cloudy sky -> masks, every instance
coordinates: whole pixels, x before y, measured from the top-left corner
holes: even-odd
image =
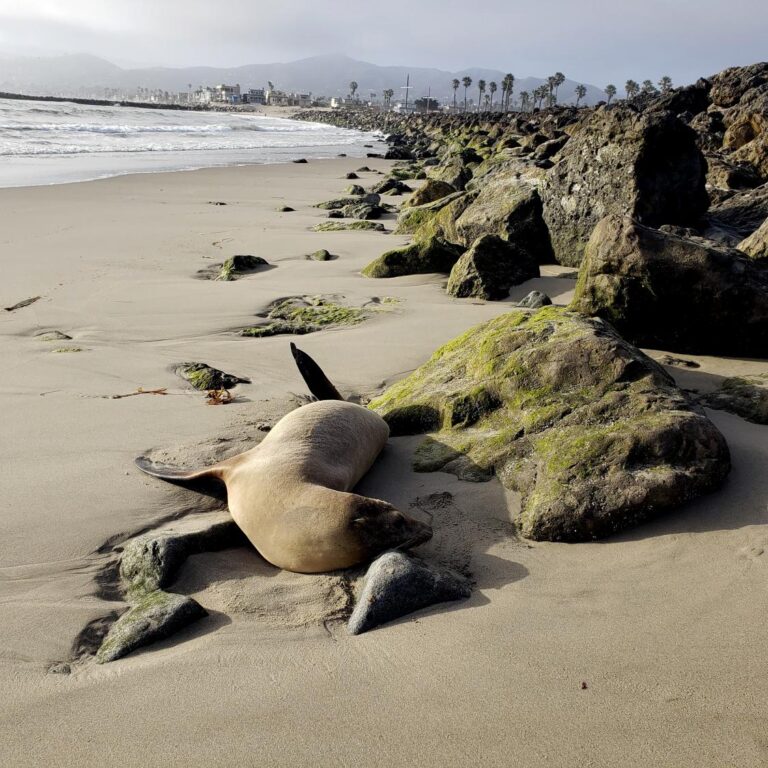
[[[0,0],[0,53],[43,55],[47,53],[90,53],[124,65],[223,66],[291,60],[326,53],[340,53],[379,64],[431,66],[454,71],[470,66],[496,68],[523,76],[543,76],[559,69],[574,80],[599,84],[670,74],[676,83],[686,83],[731,65],[750,63],[768,58],[768,0],[508,0],[386,0],[381,4],[342,0],[49,0]]]

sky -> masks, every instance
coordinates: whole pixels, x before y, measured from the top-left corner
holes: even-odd
[[[377,5],[358,0],[135,0],[0,0],[0,53],[22,55],[89,53],[125,66],[231,66],[292,60],[336,52],[381,65],[428,66],[456,72],[471,66],[511,71],[518,77],[543,76],[562,70],[570,79],[598,85],[670,75],[680,85],[728,67],[768,59],[768,0],[527,0],[389,0]]]

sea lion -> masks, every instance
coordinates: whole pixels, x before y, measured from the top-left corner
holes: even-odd
[[[371,466],[386,443],[390,429],[381,417],[364,407],[338,399],[316,401],[292,411],[280,420],[259,445],[244,453],[197,471],[186,471],[157,465],[145,457],[136,458],[137,467],[150,475],[175,482],[186,482],[209,478],[219,479],[226,485],[229,509],[235,521],[261,555],[272,564],[283,569],[303,573],[325,572],[349,567],[368,561],[386,549],[417,546],[432,537],[432,527],[401,512],[387,502],[350,492]],[[299,354],[313,376],[322,376],[322,389],[326,394],[337,393],[311,358],[293,349],[295,358]]]

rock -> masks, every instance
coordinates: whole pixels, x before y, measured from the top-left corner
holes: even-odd
[[[345,177],[347,179],[351,180],[360,178],[357,173],[353,172],[348,172]]]
[[[745,67],[734,67],[726,69],[711,78],[710,100],[720,107],[731,107],[737,105],[743,98],[746,93],[768,83],[768,63],[764,62]]]
[[[725,200],[712,206],[708,215],[709,227],[704,231],[707,237],[727,245],[735,246],[758,229],[768,217],[768,183],[757,188],[736,193],[730,196]]]
[[[296,159],[292,160],[293,163],[300,164],[304,164],[308,162],[306,158],[298,158],[300,159]]]
[[[364,308],[346,306],[338,301],[339,297],[318,295],[313,296],[305,295],[278,299],[270,303],[265,311],[257,315],[265,320],[262,324],[242,329],[238,335],[249,337],[264,337],[287,334],[300,335],[316,332],[325,328],[345,325],[352,326],[364,321],[369,314]]]
[[[721,384],[719,389],[714,392],[701,396],[698,402],[709,408],[725,410],[735,414],[751,422],[764,425],[768,423],[768,374],[763,374],[755,376],[737,377],[726,378]]]
[[[467,479],[480,480],[495,472],[506,487],[521,493],[521,507],[515,518],[523,536],[542,540],[584,541],[622,530],[716,488],[727,476],[730,466],[727,443],[712,423],[687,399],[664,369],[623,339],[606,323],[555,307],[545,307],[534,313],[518,309],[473,328],[436,351],[429,361],[369,404],[386,419],[393,434],[432,432],[417,448],[413,467],[418,471],[447,471]]]
[[[409,208],[433,202],[452,194],[457,191],[454,187],[446,182],[434,179],[428,179],[412,196],[406,204]]]
[[[390,551],[379,556],[369,567],[361,593],[348,622],[348,632],[356,636],[382,624],[435,604],[469,598],[471,594],[471,583],[463,576],[450,570],[436,567],[401,551]]]
[[[396,231],[399,234],[413,234],[415,239],[424,240],[437,235],[455,242],[459,239],[455,224],[457,219],[476,197],[478,193],[469,193],[460,191],[430,203],[415,207],[404,207],[399,214]]]
[[[392,178],[385,178],[374,185],[371,189],[371,193],[384,194],[397,194],[410,193],[413,189],[400,180]]]
[[[330,210],[327,215],[327,219],[340,219],[345,218],[344,214],[343,209],[339,210]]]
[[[746,254],[749,258],[757,260],[768,260],[768,217],[762,225],[749,236],[742,241],[737,246],[738,250]]]
[[[289,206],[285,205],[286,206],[281,206],[277,208],[277,212],[293,212],[296,210],[295,209]]]
[[[483,235],[475,241],[470,249],[461,256],[452,269],[448,280],[447,293],[457,297],[474,297],[490,300],[507,299],[511,287],[541,274],[536,261],[528,252],[496,235]]]
[[[39,296],[33,297],[22,300],[11,306],[5,307],[4,306],[4,310],[8,312],[13,312],[30,305],[38,301],[43,297]]]
[[[627,107],[611,107],[590,112],[571,129],[572,137],[561,151],[558,163],[547,173],[539,190],[544,208],[543,212],[557,262],[569,266],[579,266],[590,234],[599,221],[609,214],[629,215],[650,227],[663,224],[696,225],[707,209],[708,201],[705,185],[706,162],[696,144],[696,134],[672,114],[665,112],[640,114]]]
[[[381,199],[378,194],[368,193],[360,196],[339,198],[316,204],[315,207],[327,210],[338,210],[350,205],[355,205],[363,203],[371,205],[379,205]]]
[[[50,342],[51,341],[71,340],[72,337],[58,330],[51,331],[43,331],[35,334],[35,338],[40,341]]]
[[[386,252],[362,270],[364,276],[374,278],[386,278],[412,274],[431,273],[449,273],[463,252],[461,247],[448,242],[438,237],[434,237],[427,240],[415,242],[407,246]]]
[[[250,383],[250,379],[234,376],[201,362],[188,362],[177,365],[175,371],[179,376],[188,382],[196,389],[201,391],[231,389],[239,383]]]
[[[548,230],[543,218],[542,202],[536,189],[507,169],[500,168],[493,174],[483,178],[480,191],[456,218],[452,230],[445,234],[450,237],[455,230],[456,242],[469,247],[479,236],[486,234],[498,235],[526,251],[540,264],[554,262],[554,256]]]
[[[357,169],[358,174],[359,173],[364,172],[371,172],[371,169],[367,166],[363,166]]]
[[[612,323],[624,337],[641,346],[695,354],[768,356],[768,270],[735,250],[641,226],[626,218],[611,216],[600,222],[588,244],[571,308],[586,315],[596,315]]]
[[[312,229],[316,232],[349,231],[369,230],[383,232],[385,231],[384,225],[378,222],[362,220],[361,221],[345,222],[327,221],[314,226]],[[337,218],[329,216],[329,218]]]
[[[706,155],[707,163],[707,184],[718,189],[738,190],[751,189],[760,184],[760,177],[752,167],[745,163],[735,163],[719,155],[710,154]]]
[[[440,165],[431,167],[429,171],[428,177],[434,180],[439,180],[447,183],[458,190],[464,190],[467,184],[472,178],[472,171],[461,155],[454,155],[443,161]],[[415,174],[412,178],[416,178],[419,174]],[[478,163],[481,159],[477,157]]]
[[[537,291],[530,291],[521,301],[517,303],[518,307],[530,309],[539,309],[544,306],[547,306],[553,304],[550,298],[547,294]]]
[[[365,189],[361,185],[352,184],[344,190],[347,195],[365,195],[366,193]]]
[[[306,256],[306,260],[325,261],[330,261],[336,258],[326,249],[321,249]]]
[[[557,138],[545,141],[538,146],[533,153],[534,159],[538,161],[546,161],[552,158],[563,148],[570,138],[568,135],[563,135]]]
[[[691,369],[697,369],[701,367],[697,362],[677,357],[667,354],[666,354],[659,358],[659,362],[664,365],[669,365],[679,367],[683,367]]]
[[[217,275],[214,279],[221,281],[233,281],[237,279],[241,276],[258,270],[268,265],[267,261],[260,257],[249,255],[236,255],[227,259],[221,266]],[[203,271],[208,273],[208,270]]]
[[[362,220],[371,220],[380,218],[386,211],[383,207],[362,202],[363,203],[352,204],[346,205],[342,210],[342,216],[345,218],[350,218]]]
[[[118,619],[112,626],[95,656],[97,663],[104,663],[116,660],[139,648],[167,638],[192,623],[209,614],[192,598],[158,590],[145,596]]]
[[[392,147],[384,154],[384,159],[399,160],[409,160],[413,159],[413,155],[407,147],[399,146]],[[368,155],[369,157],[374,155]]]

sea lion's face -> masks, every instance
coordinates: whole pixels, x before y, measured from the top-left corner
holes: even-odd
[[[371,556],[386,550],[395,548],[406,549],[418,546],[429,540],[432,536],[431,526],[399,511],[389,503],[380,500],[362,497],[357,497],[353,511],[352,526],[364,550]]]

